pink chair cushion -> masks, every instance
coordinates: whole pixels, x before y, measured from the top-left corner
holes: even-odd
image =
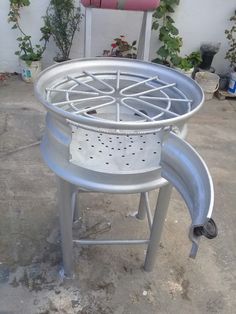
[[[81,3],[86,7],[91,7],[107,9],[122,9],[127,10],[146,11],[155,10],[160,4],[160,0],[124,0],[126,1],[120,0],[81,0]]]

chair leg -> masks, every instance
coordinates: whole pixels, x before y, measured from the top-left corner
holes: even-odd
[[[140,195],[139,209],[137,214],[136,217],[137,218],[141,220],[144,220],[146,216],[146,210],[145,205],[146,207],[145,196],[145,192],[142,192]]]
[[[73,204],[72,202],[73,210],[73,222],[77,222],[75,221],[79,220],[80,216],[79,199],[78,201],[79,197],[79,193],[77,189],[73,194],[72,200]]]
[[[84,44],[84,57],[86,58],[90,58],[91,56],[91,46],[92,38],[91,40],[92,32],[92,9],[90,8],[86,8],[85,11],[85,27]]]
[[[158,249],[161,237],[161,235],[168,208],[172,190],[172,185],[169,184],[160,188],[157,202],[154,217],[152,226],[151,231],[150,240],[147,251],[144,267],[145,271],[152,271],[154,266]]]
[[[58,205],[60,221],[60,227],[61,239],[62,251],[63,263],[64,273],[66,277],[71,278],[73,277],[74,268],[73,267],[73,247],[72,228],[73,206],[73,195],[75,192],[75,186],[68,182],[58,177]]]
[[[142,60],[147,61],[149,60],[150,46],[151,39],[152,23],[152,18],[153,12],[144,12],[142,24],[139,41],[137,58]]]

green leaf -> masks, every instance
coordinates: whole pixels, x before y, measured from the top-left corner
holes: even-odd
[[[167,7],[167,11],[170,13],[174,13],[175,12],[173,7],[169,5]]]
[[[152,29],[155,30],[157,30],[159,27],[159,23],[156,21],[154,21],[152,25]]]
[[[12,29],[17,29],[17,25],[15,23],[12,27]]]
[[[172,35],[177,36],[179,33],[178,29],[174,26],[173,25],[170,27],[170,31]]]
[[[159,55],[164,59],[165,59],[169,56],[169,52],[163,45],[162,48],[161,46],[157,52],[158,56]]]
[[[168,16],[166,17],[166,18],[168,22],[172,23],[173,25],[174,21],[170,16]]]

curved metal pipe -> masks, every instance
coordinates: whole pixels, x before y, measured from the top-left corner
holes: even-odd
[[[212,214],[214,202],[214,190],[211,176],[205,163],[198,153],[186,142],[171,132],[165,140],[163,144],[161,157],[162,177],[169,181],[178,191],[182,196],[185,201],[189,211],[192,221],[189,234],[190,239],[192,242],[192,248],[189,256],[195,258],[198,248],[200,236],[195,232],[196,228],[203,227],[208,221]]]

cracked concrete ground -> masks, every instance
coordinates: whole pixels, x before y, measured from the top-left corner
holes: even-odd
[[[174,192],[165,225],[156,266],[152,273],[146,273],[141,269],[144,258],[144,247],[92,247],[83,250],[75,249],[76,261],[76,279],[72,281],[62,281],[60,276],[61,258],[58,229],[58,217],[56,207],[54,174],[43,164],[39,150],[39,144],[44,128],[45,110],[36,101],[33,94],[33,87],[24,83],[16,77],[10,77],[0,88],[0,164],[1,171],[0,187],[0,314],[34,314],[67,313],[89,314],[94,313],[115,314],[198,313],[219,313],[230,314],[235,313],[236,303],[236,227],[236,102],[232,100],[219,101],[216,99],[206,102],[203,108],[189,123],[188,141],[197,149],[208,165],[215,185],[215,201],[214,218],[218,224],[219,234],[217,238],[211,241],[202,238],[199,252],[195,261],[188,258],[191,245],[187,235],[190,222],[186,207],[178,193]],[[118,238],[126,234],[141,236],[146,234],[146,223],[131,216],[137,208],[139,198],[135,195],[130,196],[94,194],[81,196],[80,202],[83,209],[83,231],[98,238],[109,234]],[[152,191],[152,205],[157,194]]]

